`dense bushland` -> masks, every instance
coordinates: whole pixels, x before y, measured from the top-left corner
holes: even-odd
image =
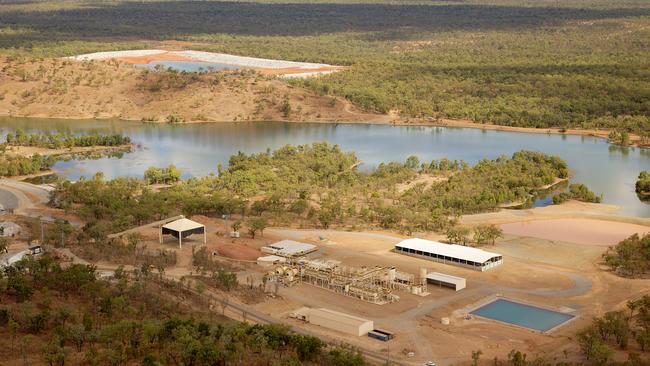
[[[646,234],[642,236],[635,234],[622,241],[612,248],[604,255],[605,263],[618,274],[627,277],[644,277],[650,274],[650,234]]]
[[[51,205],[80,214],[98,240],[111,231],[117,231],[179,213],[215,215],[230,214],[255,217],[246,221],[252,236],[270,224],[328,227],[334,225],[344,227],[373,226],[406,231],[445,231],[453,222],[452,218],[457,215],[495,210],[502,204],[528,200],[542,187],[568,175],[568,168],[563,160],[537,152],[523,151],[493,160],[482,160],[474,166],[445,159],[422,163],[412,155],[404,163],[394,162],[381,164],[371,172],[357,170],[360,163],[354,153],[341,151],[340,147],[321,142],[309,145],[286,146],[277,150],[248,155],[241,153],[232,156],[227,169],[219,168],[216,175],[190,179],[159,191],[152,190],[145,181],[132,178],[120,178],[104,182],[101,175],[73,183],[67,181],[59,182],[51,196]],[[430,181],[419,182],[420,177]]]
[[[132,274],[116,270],[116,280],[111,282],[96,279],[95,267],[88,265],[74,264],[63,266],[51,258],[45,257],[37,260],[24,260],[0,273],[0,359],[9,362],[22,362],[23,357],[39,355],[35,358],[49,365],[80,364],[99,364],[106,365],[135,364],[152,365],[167,364],[204,365],[251,365],[271,363],[298,365],[349,366],[366,364],[361,355],[349,348],[329,347],[317,338],[293,333],[283,326],[269,325],[250,325],[215,318],[215,314],[207,314],[206,300],[184,285],[178,285],[161,280],[144,272],[136,271]]]
[[[68,134],[26,134],[22,129],[18,129],[13,133],[9,132],[6,136],[6,144],[9,146],[27,146],[44,147],[52,149],[79,147],[104,146],[119,146],[131,144],[130,137],[121,135],[103,135],[97,134],[77,136]]]
[[[648,198],[650,195],[650,173],[647,171],[641,171],[635,184],[635,191],[640,197],[644,198]]]
[[[55,163],[57,159],[51,156],[45,156],[37,154],[30,157],[12,156],[8,156],[3,153],[0,156],[0,177],[7,176],[6,177],[32,174],[47,170]]]

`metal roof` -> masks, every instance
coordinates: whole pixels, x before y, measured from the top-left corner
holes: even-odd
[[[362,318],[352,315],[328,309],[324,308],[305,308],[297,309],[296,313],[301,314],[305,314],[309,317],[313,316],[322,318],[327,320],[332,323],[346,324],[350,325],[359,326],[373,321],[366,319]]]
[[[26,250],[24,250],[17,253],[11,255],[5,258],[0,260],[0,267],[3,267],[10,266],[18,262],[30,254],[30,252]]]
[[[494,253],[475,248],[453,244],[449,244],[417,238],[410,238],[402,241],[395,245],[404,248],[411,249],[464,260],[473,262],[484,263],[495,257],[501,257],[501,254]]]
[[[199,228],[204,228],[204,225],[186,218],[182,218],[164,225],[162,227],[173,231],[182,232],[192,230]]]
[[[286,258],[284,257],[273,255],[269,255],[267,256],[262,256],[257,258],[257,261],[266,262],[286,262]]]
[[[266,246],[266,247],[276,251],[277,254],[293,255],[313,251],[317,249],[315,245],[299,242],[291,240],[282,240],[280,241]]]
[[[460,284],[465,284],[466,282],[465,278],[459,277],[454,276],[437,272],[431,272],[427,274],[426,278],[429,279],[433,280],[447,283]]]

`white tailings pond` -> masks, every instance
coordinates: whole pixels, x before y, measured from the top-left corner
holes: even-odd
[[[249,69],[257,69],[265,73],[294,78],[299,77],[315,77],[339,71],[341,67],[326,64],[267,59],[200,51],[170,51],[154,49],[152,50],[136,50],[101,52],[85,54],[69,57],[71,59],[80,61],[117,59],[141,67],[152,68],[157,65],[188,72],[218,70]]]

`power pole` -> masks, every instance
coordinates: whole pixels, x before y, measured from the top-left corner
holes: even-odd
[[[42,216],[39,216],[40,227],[41,231],[41,239],[40,244],[43,245],[44,241],[44,228],[43,223]]]

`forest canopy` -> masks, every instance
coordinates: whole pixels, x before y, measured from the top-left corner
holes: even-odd
[[[537,152],[519,151],[512,156],[480,161],[475,165],[445,159],[423,162],[413,156],[402,162],[383,163],[371,171],[358,170],[360,162],[354,153],[342,151],[339,146],[326,143],[315,143],[310,145],[286,146],[276,150],[253,154],[240,153],[231,156],[228,169],[221,169],[214,175],[182,181],[163,190],[153,190],[147,184],[159,181],[148,176],[146,180],[122,177],[107,182],[100,176],[72,183],[67,181],[59,182],[51,195],[51,205],[74,211],[93,227],[103,232],[116,231],[176,214],[238,214],[264,218],[277,225],[296,223],[305,226],[327,227],[334,225],[345,227],[370,226],[408,231],[443,231],[452,223],[452,216],[496,210],[501,204],[530,200],[538,189],[568,176],[568,168],[562,159]]]

